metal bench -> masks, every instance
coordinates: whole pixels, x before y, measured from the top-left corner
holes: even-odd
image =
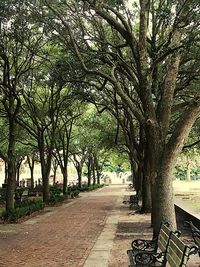
[[[147,261],[149,261],[149,256],[151,259],[151,254],[156,255],[159,251],[160,259],[161,261],[165,261],[164,255],[165,255],[169,242],[170,236],[172,233],[168,223],[162,223],[160,229],[159,234],[157,238],[150,240],[139,239],[133,240],[131,245],[133,249],[127,250],[127,253],[129,257],[130,266],[135,266],[135,257],[137,253],[144,253],[143,256],[143,262],[144,264],[146,260],[144,258],[147,254]],[[178,235],[181,233],[177,232],[176,234]],[[142,254],[140,254],[141,258]]]
[[[23,202],[27,200],[28,200],[29,190],[28,189],[24,189],[22,193],[18,192],[15,192],[15,201],[17,205],[19,205]]]
[[[21,197],[22,201],[27,200],[28,199],[29,191],[28,189],[25,189],[22,193]]]
[[[139,199],[137,195],[131,195],[129,201],[130,205],[130,209],[131,209],[136,206],[137,208],[139,205]]]
[[[129,266],[136,266],[140,267],[151,266],[153,267],[158,266],[163,267],[167,266],[174,267],[183,267],[187,266],[187,263],[190,257],[190,255],[195,254],[198,252],[198,248],[196,245],[189,247],[188,245],[184,244],[182,240],[175,233],[171,233],[167,247],[167,249],[165,255],[161,253],[139,252],[135,254],[134,260],[132,265]]]

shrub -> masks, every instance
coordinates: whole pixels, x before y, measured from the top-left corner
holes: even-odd
[[[27,201],[15,206],[15,208],[14,209],[7,212],[8,211],[4,211],[3,210],[2,215],[3,220],[11,222],[17,222],[17,220],[21,217],[25,216],[30,215],[34,212],[43,209],[45,205],[44,204],[42,201],[43,200],[30,200],[32,201]]]
[[[48,204],[55,205],[56,203],[63,202],[66,198],[67,194],[63,195],[60,195],[60,193],[58,194],[51,194],[49,199]]]
[[[79,195],[80,192],[89,191],[94,190],[100,188],[104,186],[104,184],[97,184],[88,186],[87,184],[83,184],[81,188],[80,188],[77,186],[68,186],[67,191],[69,195],[73,198]]]
[[[52,185],[54,186],[50,186],[50,194],[57,194],[57,195],[61,193],[62,192],[61,188],[60,188],[56,185]]]
[[[77,188],[76,190],[72,190],[70,193],[71,198],[74,198],[78,196],[80,192]]]

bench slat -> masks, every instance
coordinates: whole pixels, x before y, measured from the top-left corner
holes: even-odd
[[[186,263],[188,260],[190,250],[188,246],[183,243],[176,235],[172,234],[171,237],[167,251],[166,258],[171,267],[184,266],[183,263],[187,264]]]
[[[158,247],[162,252],[166,251],[167,246],[169,241],[169,237],[171,232],[169,228],[164,225],[160,232],[158,242]]]

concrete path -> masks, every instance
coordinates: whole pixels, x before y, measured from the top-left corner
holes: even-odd
[[[107,218],[102,232],[98,238],[94,246],[91,251],[89,256],[86,261],[84,265],[84,267],[107,267],[110,255],[110,253],[114,243],[115,234],[116,232],[119,219],[120,212],[119,208],[123,198],[124,193],[122,189],[119,195],[113,208],[113,209]]]
[[[122,202],[122,198],[124,194],[125,187],[121,186],[109,186],[93,192],[86,193],[82,193],[80,197],[70,202],[59,207],[47,208],[45,213],[28,220],[20,224],[0,225],[0,267],[82,267],[107,267],[110,253],[115,235],[119,214],[120,213],[118,204]]]

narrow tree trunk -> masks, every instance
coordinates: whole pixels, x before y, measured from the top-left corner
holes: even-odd
[[[20,174],[20,168],[22,163],[22,159],[20,159],[17,164],[16,171],[16,180],[17,186],[19,186]]]
[[[9,121],[9,133],[8,156],[8,163],[7,161],[8,167],[8,177],[6,195],[6,210],[7,212],[13,209],[14,209],[14,195],[16,184],[16,175],[15,158],[14,154],[15,144],[15,123],[13,119],[11,118]]]
[[[49,176],[51,168],[51,155],[45,155],[43,139],[42,137],[39,141],[38,148],[39,148],[40,158],[41,167],[42,179],[43,185],[42,183],[43,189],[43,200],[44,202],[48,202],[50,196],[49,189]]]
[[[88,170],[87,172],[88,184],[88,188],[91,184],[91,174],[92,176],[91,169],[91,157],[88,158],[87,169]]]
[[[64,166],[64,168],[61,168],[63,177],[63,194],[66,194],[67,190],[68,178],[68,173],[67,166]]]
[[[191,181],[191,167],[190,160],[189,156],[187,156],[187,160],[186,167],[187,165],[186,174],[186,179],[187,181]]]
[[[7,184],[8,178],[8,164],[5,160],[5,176],[4,183]]]
[[[94,157],[94,164],[96,172],[97,184],[100,184],[100,172],[99,169],[100,171],[98,159],[96,154]]]
[[[31,157],[27,156],[28,165],[29,165],[30,172],[31,178],[30,176],[31,180],[31,189],[35,188],[34,187],[34,166],[35,162],[33,158],[32,159],[32,163],[30,158]]]
[[[34,161],[33,164],[31,168],[30,168],[31,182],[31,189],[35,188],[34,187]]]
[[[96,179],[95,166],[94,159],[93,157],[92,164],[92,171],[93,181],[93,185],[97,184],[96,183]]]

